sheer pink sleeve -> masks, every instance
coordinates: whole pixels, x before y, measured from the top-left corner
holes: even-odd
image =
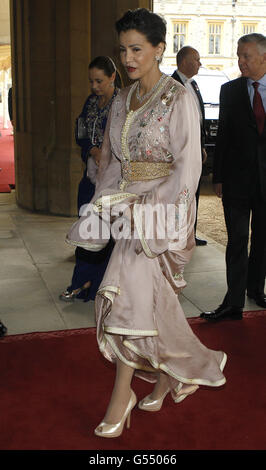
[[[202,167],[200,136],[200,126],[198,110],[190,94],[184,89],[179,89],[177,93],[170,118],[169,128],[171,152],[174,158],[170,176],[166,177],[153,190],[142,197],[141,204],[135,204],[133,211],[134,215],[134,221],[138,231],[143,250],[150,257],[157,256],[170,248],[182,239],[183,246],[194,224],[195,211],[191,210],[195,200],[195,193],[197,189]],[[156,211],[156,225],[149,221],[149,211],[145,223],[141,217],[144,205],[150,205],[153,209],[156,205],[160,207],[159,216]],[[145,217],[147,210],[145,208]],[[152,211],[150,216],[153,217]]]

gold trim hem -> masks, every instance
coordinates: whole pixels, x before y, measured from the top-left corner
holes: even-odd
[[[153,359],[142,354],[136,346],[126,339],[123,341],[123,345],[139,356],[147,360],[151,365],[151,367],[141,366],[137,363],[126,359],[114,342],[112,337],[113,335],[107,333],[126,334],[131,335],[135,333],[139,330],[127,330],[120,328],[105,327],[102,323],[103,334],[101,342],[99,342],[99,349],[105,357],[105,344],[108,342],[116,356],[123,362],[132,368],[139,370],[147,371],[155,373],[156,371],[161,370],[167,373],[167,374],[180,382],[187,384],[204,385],[214,387],[220,386],[226,383],[225,377],[217,381],[213,382],[203,379],[198,378],[188,379],[173,373],[164,363],[159,363]],[[118,294],[121,290],[116,286],[106,286],[98,290],[98,292],[103,292],[107,299],[109,299],[113,304],[113,298],[115,293]],[[227,361],[227,355],[223,351],[223,358],[219,366],[222,373]],[[141,333],[144,333],[143,329]],[[124,333],[128,331],[130,333]]]
[[[106,334],[104,337],[105,337],[105,341],[108,342],[118,358],[123,362],[132,368],[140,370],[142,370],[150,372],[155,372],[153,368],[146,367],[144,366],[140,366],[136,363],[128,360],[123,356],[119,349],[114,342],[111,335]],[[103,341],[102,342],[100,345],[100,349],[103,354],[104,352],[104,346],[102,345]]]
[[[124,328],[116,327],[112,327],[104,326],[103,324],[103,328],[104,332],[114,334],[132,336],[158,336],[158,331],[156,330],[133,330]]]
[[[65,241],[68,244],[74,246],[79,246],[90,251],[91,251],[95,252],[100,251],[106,247],[108,243],[99,245],[95,244],[90,244],[86,242],[77,242],[66,238]]]
[[[124,340],[123,343],[127,348],[134,352],[141,357],[149,361],[153,368],[151,369],[141,366],[136,363],[132,361],[128,361],[117,347],[112,340],[109,342],[109,335],[106,335],[106,339],[109,343],[121,361],[125,363],[136,370],[140,370],[156,372],[156,371],[161,370],[167,373],[167,374],[180,382],[187,384],[204,385],[208,386],[215,387],[221,386],[227,382],[224,376],[224,378],[214,382],[207,380],[198,378],[188,379],[178,375],[174,374],[165,364],[156,362],[151,358],[144,356],[138,349],[138,348],[127,340]],[[227,361],[227,355],[223,351],[223,358],[219,366],[222,373]],[[104,349],[100,347],[100,348],[103,353]]]
[[[138,197],[138,195],[133,193],[124,193],[126,192],[121,193],[117,192],[117,193],[110,195],[105,195],[98,198],[93,204],[95,213],[99,213],[102,212],[105,202],[109,202],[110,207],[111,206],[117,203],[119,203],[126,199],[130,197]]]
[[[97,293],[103,292],[106,291],[106,290],[117,294],[120,295],[120,288],[116,286],[106,285],[108,286],[104,286],[99,289],[98,289]]]
[[[108,286],[100,287],[102,288],[98,289],[97,294],[105,296],[113,305],[114,296],[116,293],[116,295],[120,295],[120,288],[116,286],[106,285]]]

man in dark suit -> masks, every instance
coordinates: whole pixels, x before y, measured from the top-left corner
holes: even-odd
[[[205,113],[203,100],[198,86],[195,80],[191,78],[196,75],[201,65],[199,52],[190,46],[183,46],[178,52],[176,57],[177,65],[177,69],[172,76],[189,90],[194,98],[199,111],[201,126],[201,135],[202,157],[203,164],[206,161],[207,155],[205,148],[205,139],[206,135],[205,130]],[[194,229],[195,233],[195,241],[197,246],[207,245],[207,241],[196,237],[197,217],[200,189],[200,183],[199,183],[196,194],[196,217]]]
[[[245,293],[261,307],[266,309],[266,297],[264,291],[266,268],[266,121],[265,117],[266,105],[266,37],[261,34],[253,33],[239,38],[237,52],[239,66],[242,76],[225,84],[221,87],[219,124],[214,162],[213,182],[215,191],[218,197],[222,197],[228,237],[226,252],[227,293],[221,305],[214,311],[201,314],[204,319],[211,321],[217,321],[225,319],[241,319],[245,300]],[[250,251],[248,256],[248,251],[250,216],[251,216],[251,230]]]

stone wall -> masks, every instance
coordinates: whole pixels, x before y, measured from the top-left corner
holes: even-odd
[[[91,58],[99,54],[117,57],[117,39],[115,35],[114,22],[128,8],[151,7],[151,0],[10,0],[13,99],[14,106],[16,191],[17,203],[25,208],[46,213],[65,215],[77,215],[77,190],[83,169],[80,156],[80,150],[74,139],[74,126],[76,117],[80,112],[89,92],[88,67]]]

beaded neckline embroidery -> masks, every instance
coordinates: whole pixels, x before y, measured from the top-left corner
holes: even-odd
[[[126,109],[127,113],[132,112],[136,113],[143,110],[146,106],[148,106],[151,101],[155,98],[161,89],[164,84],[166,79],[171,78],[164,74],[163,74],[159,81],[157,83],[158,86],[155,91],[146,102],[141,107],[134,111],[130,110],[130,106],[131,98],[138,85],[138,81],[134,83],[132,87],[130,88],[126,101]]]
[[[163,72],[160,78],[155,84],[150,91],[145,94],[141,96],[140,97],[139,91],[140,93],[140,81],[138,80],[136,88],[136,97],[138,101],[138,102],[142,103],[142,102],[153,94],[157,89],[160,85],[160,84],[164,79],[165,75]]]

